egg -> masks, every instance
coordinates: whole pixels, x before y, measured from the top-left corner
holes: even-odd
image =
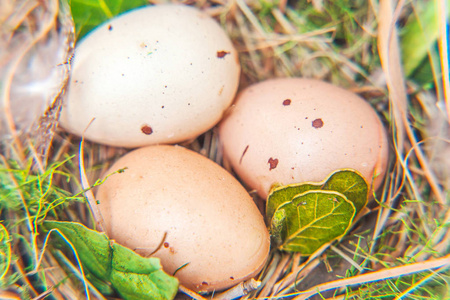
[[[130,152],[118,160],[107,173],[109,174],[123,168],[124,172],[111,175],[99,188],[96,195],[100,211],[106,224],[105,228],[110,238],[144,256],[148,256],[157,250],[152,256],[160,258],[164,270],[169,274],[175,274],[182,285],[199,292],[206,292],[222,290],[257,275],[266,262],[270,246],[269,235],[262,216],[247,191],[232,175],[216,163],[197,153],[179,146],[160,145],[144,147]]]
[[[60,125],[68,131],[98,143],[129,148],[162,143],[175,143],[192,139],[211,128],[222,118],[223,113],[230,105],[236,93],[239,80],[240,68],[237,52],[226,33],[217,22],[201,11],[193,7],[173,4],[161,4],[132,10],[108,21],[97,28],[77,44],[73,61],[71,78],[61,112]]]
[[[387,134],[376,112],[366,101],[355,94],[336,86],[317,80],[298,78],[280,78],[257,83],[247,88],[240,93],[226,118],[222,121],[219,127],[220,140],[223,147],[224,156],[241,179],[252,189],[256,190],[261,197],[265,199],[273,184],[284,185],[312,181],[316,182],[324,180],[332,171],[345,168],[358,170],[375,189],[381,185],[387,167],[388,153]]]

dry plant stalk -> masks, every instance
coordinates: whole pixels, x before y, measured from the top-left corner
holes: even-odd
[[[329,290],[343,287],[352,286],[375,281],[383,280],[410,274],[441,268],[441,272],[450,267],[450,253],[444,257],[424,262],[415,263],[407,265],[385,269],[356,276],[330,282],[316,286],[307,291],[298,292],[290,295],[298,295],[292,300],[303,300],[307,299],[313,295]]]

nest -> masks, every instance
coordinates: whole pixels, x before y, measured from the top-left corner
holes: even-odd
[[[450,110],[448,41],[447,28],[445,1],[359,1],[309,1],[204,0],[182,2],[201,8],[217,20],[229,34],[239,52],[242,69],[240,89],[265,79],[279,77],[306,77],[324,80],[346,88],[362,96],[377,110],[390,134],[391,146],[390,168],[383,185],[362,217],[342,240],[318,251],[308,257],[273,250],[265,267],[257,279],[261,284],[242,283],[227,294],[215,295],[215,299],[241,298],[340,299],[443,299],[449,296],[450,239],[449,226],[450,155],[448,114]],[[88,189],[113,162],[129,150],[85,142],[80,153],[81,140],[58,129],[58,115],[70,71],[75,35],[67,1],[18,1],[2,0],[0,4],[0,70],[1,78],[0,133],[0,299],[59,299],[106,298],[84,277],[78,262],[72,254],[51,248],[51,240],[41,233],[40,224],[48,218],[80,222],[92,228],[93,219],[85,200],[93,192]],[[214,129],[183,145],[223,164],[216,133]],[[31,89],[34,83],[49,80],[53,83],[39,90]],[[182,292],[197,300],[205,298],[181,287]],[[45,73],[42,67],[50,63],[54,68]],[[255,197],[256,202],[263,206],[262,200]],[[423,12],[434,13],[431,19]]]

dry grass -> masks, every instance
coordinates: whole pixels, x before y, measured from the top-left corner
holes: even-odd
[[[298,255],[273,251],[266,266],[258,279],[262,285],[247,288],[252,291],[240,299],[270,299],[274,298],[321,299],[449,299],[450,235],[448,228],[450,224],[449,194],[450,186],[450,132],[448,118],[450,102],[448,35],[437,34],[436,47],[427,52],[431,67],[433,81],[421,82],[413,71],[405,77],[402,64],[409,58],[401,48],[416,46],[402,44],[404,31],[412,15],[420,13],[421,1],[326,1],[204,0],[183,2],[202,8],[219,21],[228,32],[240,53],[242,69],[241,88],[268,78],[300,76],[322,79],[347,88],[361,95],[378,110],[391,136],[391,167],[383,188],[375,195],[375,200],[343,241],[321,249],[305,260]],[[93,197],[87,189],[114,160],[127,150],[88,143],[80,144],[80,139],[55,130],[60,100],[66,82],[72,47],[66,8],[57,1],[50,1],[45,10],[38,3],[2,0],[0,16],[1,31],[0,58],[1,90],[0,131],[2,135],[0,169],[0,206],[1,224],[7,229],[0,234],[0,267],[10,264],[0,283],[0,299],[42,299],[48,294],[55,299],[105,298],[86,279],[76,260],[69,259],[67,253],[45,251],[44,236],[40,235],[39,222],[48,217],[82,222],[89,226],[95,226],[83,194],[93,202]],[[33,127],[22,127],[17,122],[11,88],[14,76],[23,71],[20,64],[46,36],[56,39],[54,32],[60,26],[66,29],[66,55],[61,58],[64,71],[60,77],[61,85],[43,107],[50,107],[42,118],[43,110],[33,111]],[[211,130],[187,146],[222,164],[222,159],[215,131]],[[429,1],[439,7],[437,27],[440,32],[446,32],[448,24],[447,1]],[[197,299],[211,298],[182,290]],[[226,295],[220,294],[213,299],[226,299]],[[243,285],[235,290],[246,291]],[[36,22],[43,22],[42,26],[35,26]]]

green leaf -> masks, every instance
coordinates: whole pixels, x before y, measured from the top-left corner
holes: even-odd
[[[355,206],[356,212],[357,213],[367,204],[368,198],[368,185],[366,181],[362,175],[356,171],[346,169],[348,170],[340,170],[335,172],[331,174],[322,187],[323,190],[327,190],[334,191],[338,192],[344,195],[348,200],[352,201]]]
[[[47,230],[56,229],[68,239],[73,244],[84,267],[100,280],[110,282],[113,288],[125,299],[144,299],[165,300],[174,298],[178,289],[178,280],[174,277],[167,275],[162,269],[159,259],[154,257],[146,258],[140,256],[131,250],[108,239],[106,235],[89,229],[79,223],[50,221],[46,221],[42,224]]]
[[[80,39],[97,26],[119,14],[135,8],[149,4],[147,0],[71,0],[70,2],[71,10],[75,25],[77,39]]]
[[[414,14],[411,15],[408,21],[401,31],[401,46],[403,63],[405,75],[409,77],[423,62],[428,60],[428,54],[430,50],[435,44],[439,36],[438,12],[439,13],[437,1],[417,1],[413,4]],[[447,4],[447,16],[450,16],[450,6]]]
[[[0,283],[4,278],[9,269],[11,260],[11,242],[7,229],[0,222]]]
[[[279,206],[273,217],[279,219],[272,222],[278,223],[277,233],[281,234],[280,238],[283,242],[279,245],[279,249],[286,251],[298,252],[304,255],[310,255],[322,246],[344,235],[349,228],[355,215],[356,211],[354,204],[350,201],[342,194],[332,191],[307,191],[292,198],[292,201],[286,202]],[[280,215],[285,217],[280,219]],[[283,211],[283,213],[278,212]]]
[[[283,208],[279,210],[275,211],[270,225],[271,227],[271,232],[272,244],[278,245],[282,243],[283,242],[282,237],[287,235],[286,230],[286,212]]]
[[[275,212],[279,206],[292,200],[294,196],[311,190],[326,190],[338,192],[342,194],[354,203],[357,213],[367,204],[368,198],[368,184],[360,173],[354,170],[346,169],[338,170],[332,173],[322,182],[308,182],[292,184],[284,186],[278,186],[272,189],[269,194],[266,205],[266,215],[269,222],[270,223]]]
[[[99,279],[92,274],[89,270],[85,268],[84,270],[86,279],[104,296],[112,296],[115,294],[115,290],[113,288],[111,283]]]

